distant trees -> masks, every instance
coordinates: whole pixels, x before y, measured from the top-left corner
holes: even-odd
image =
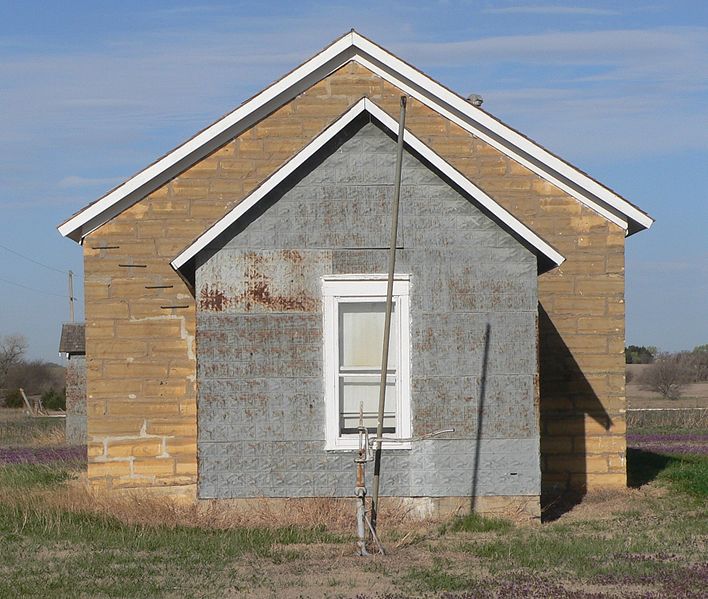
[[[27,338],[18,334],[0,336],[0,390],[5,390],[4,404],[8,407],[17,407],[23,405],[18,389],[23,388],[28,395],[52,394],[52,400],[56,394],[62,395],[65,382],[65,370],[62,366],[41,360],[25,360],[24,356],[28,347]],[[2,405],[3,397],[0,393],[0,405]]]
[[[28,361],[22,360],[11,368],[6,378],[6,388],[10,390],[22,388],[30,395],[41,394],[51,390],[59,390],[63,388],[64,384],[64,367],[41,360],[34,360]]]
[[[26,338],[18,334],[0,336],[0,388],[7,387],[7,378],[12,368],[20,362],[26,351],[28,346]]]
[[[665,352],[655,354],[650,366],[643,372],[639,379],[640,384],[646,389],[659,393],[664,399],[677,399],[681,396],[686,385],[699,382],[708,381],[708,345],[696,346],[693,351],[685,351],[673,353]],[[637,346],[629,346],[628,349]]]
[[[657,348],[652,346],[644,347],[646,346],[640,346],[630,345],[625,348],[625,360],[627,364],[649,364],[653,362],[657,352]]]
[[[694,383],[708,381],[708,344],[704,344],[696,347],[690,352],[683,352],[681,353],[686,354],[685,359],[687,363],[688,377],[690,383]]]
[[[687,378],[685,370],[685,366],[678,354],[660,353],[656,358],[649,368],[642,374],[640,381],[643,387],[649,390],[657,392],[665,399],[677,399],[681,396],[683,389],[687,383]]]

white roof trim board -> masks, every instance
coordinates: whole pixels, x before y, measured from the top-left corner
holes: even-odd
[[[178,271],[252,208],[299,168],[321,148],[363,112],[367,112],[389,130],[397,136],[398,122],[370,100],[366,98],[362,98],[297,154],[293,157],[229,212],[201,235],[171,262],[172,267]],[[427,161],[478,202],[485,209],[554,264],[559,265],[564,261],[564,257],[535,233],[514,217],[452,166],[406,129],[404,133],[404,142]]]
[[[629,234],[651,226],[653,219],[617,194],[530,140],[361,35],[352,30],[297,68],[228,114],[73,216],[58,228],[62,235],[80,241],[88,234],[217,148],[351,60],[367,68],[404,92],[480,138],[624,229]]]

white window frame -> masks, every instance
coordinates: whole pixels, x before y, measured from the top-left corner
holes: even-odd
[[[324,341],[324,376],[326,431],[325,450],[354,450],[358,448],[358,434],[340,434],[339,363],[339,303],[375,301],[386,301],[387,274],[328,275],[322,279],[324,323],[323,335]],[[393,298],[398,316],[398,362],[396,392],[396,433],[383,435],[395,438],[411,438],[410,362],[410,275],[398,275],[394,276]],[[384,443],[383,447],[390,449],[410,449],[410,443]]]

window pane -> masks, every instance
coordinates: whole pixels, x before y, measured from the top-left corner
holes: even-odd
[[[341,369],[356,368],[380,369],[386,304],[382,302],[339,303],[340,334],[339,345]],[[394,303],[392,317],[388,366],[388,370],[396,368],[397,352],[396,316]]]
[[[378,376],[340,376],[340,393],[341,433],[355,432],[359,425],[360,406],[363,406],[364,426],[375,431],[377,423],[379,390],[380,381]],[[395,410],[396,406],[395,395],[395,376],[388,375],[384,408],[384,432],[390,433],[395,432]]]

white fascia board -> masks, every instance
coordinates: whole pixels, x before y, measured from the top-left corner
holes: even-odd
[[[224,231],[291,174],[354,119],[365,110],[366,100],[362,98],[336,121],[326,129],[301,151],[295,155],[248,196],[200,236],[171,262],[172,267],[178,270]]]
[[[189,140],[125,182],[103,197],[80,212],[57,228],[62,236],[70,236],[86,224],[99,217],[118,202],[158,177],[166,171],[182,162],[220,135],[228,131],[244,119],[282,94],[287,92],[332,60],[341,57],[334,67],[327,69],[326,74],[352,59],[348,50],[353,47],[352,32],[344,36],[284,77],[267,88],[250,100],[217,121]],[[91,231],[81,231],[82,238]],[[104,223],[98,222],[94,229]]]
[[[429,94],[496,135],[578,185],[623,214],[647,228],[654,222],[652,218],[607,188],[537,144],[473,105],[416,69],[359,34],[352,32],[354,45],[387,68],[383,71],[374,64],[359,60],[360,63],[386,79],[390,79],[395,74],[403,76],[427,94],[409,88],[411,95],[422,101],[423,97]],[[508,155],[510,149],[501,145],[492,137],[485,135],[485,140]],[[471,123],[457,122],[461,119],[453,119],[468,131],[478,134],[478,129],[470,130]],[[521,163],[529,167],[534,165],[525,160]],[[512,156],[517,160],[523,156]],[[354,59],[363,58],[357,54]],[[546,178],[545,173],[537,172]],[[609,213],[602,215],[609,218]],[[572,196],[577,197],[577,192]]]
[[[628,230],[628,224],[626,220],[614,212],[607,210],[600,204],[590,201],[587,196],[575,187],[569,185],[554,175],[537,162],[529,160],[500,141],[498,136],[491,135],[465,118],[461,118],[454,113],[433,101],[420,87],[411,85],[396,77],[386,69],[360,55],[356,55],[352,59],[367,68],[404,92],[440,114],[454,123],[488,143],[495,148],[567,193],[583,204],[623,229]]]
[[[632,219],[642,227],[650,228],[653,219],[583,173],[463,99],[427,76],[357,33],[352,31],[230,113],[75,215],[58,227],[60,233],[78,241],[202,157],[255,123],[321,79],[350,61],[354,60],[419,101],[480,138],[624,229],[629,229],[627,219]],[[610,209],[604,208],[603,201]]]
[[[404,129],[404,142],[423,157],[452,181],[482,205],[491,213],[517,234],[542,253],[558,266],[566,259],[539,236],[513,216],[461,173],[406,129]],[[366,108],[373,116],[393,132],[397,132],[398,128],[397,121],[371,101],[366,100]]]
[[[200,236],[171,262],[173,268],[177,271],[215,239],[289,176],[355,118],[365,110],[397,136],[398,122],[370,100],[363,98],[352,107],[300,152],[266,180],[253,192]],[[514,217],[452,166],[406,129],[404,133],[404,142],[473,198],[509,228],[557,265],[561,264],[565,258],[535,233]]]

